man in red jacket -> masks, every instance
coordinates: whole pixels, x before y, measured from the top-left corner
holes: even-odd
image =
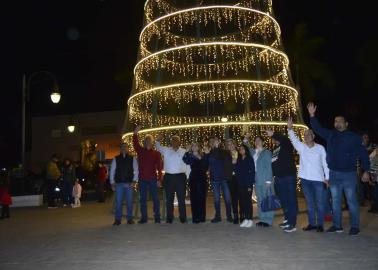
[[[142,224],[146,223],[148,218],[147,213],[147,190],[149,189],[153,202],[154,217],[155,223],[160,223],[160,204],[157,191],[158,191],[158,187],[161,187],[162,171],[162,162],[161,157],[159,152],[153,149],[153,137],[150,135],[146,135],[142,147],[139,143],[138,133],[142,127],[138,125],[134,131],[133,140],[133,147],[137,154],[138,163],[139,167],[139,186],[140,196],[141,214],[141,218],[138,223]]]

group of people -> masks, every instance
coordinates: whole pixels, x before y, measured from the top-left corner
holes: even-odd
[[[59,168],[58,163],[58,157],[54,154],[47,164],[46,169],[46,177],[47,199],[48,208],[50,209],[57,208],[56,200],[59,193],[63,203],[63,207],[70,206],[74,208],[81,206],[80,197],[81,199],[82,187],[76,175],[75,167],[69,159],[65,159],[61,168]]]
[[[223,193],[227,221],[247,228],[253,226],[252,192],[255,187],[259,220],[255,226],[262,227],[269,227],[273,225],[274,211],[262,211],[261,204],[267,194],[277,192],[284,214],[284,220],[279,226],[286,232],[296,232],[298,207],[297,194],[297,173],[294,150],[299,154],[300,161],[298,174],[306,201],[308,212],[308,224],[302,230],[323,232],[325,216],[327,212],[328,204],[332,204],[332,225],[326,232],[342,232],[342,200],[344,191],[350,215],[351,225],[349,235],[357,235],[360,231],[359,205],[356,197],[357,177],[356,163],[360,160],[361,178],[363,182],[371,181],[369,156],[360,136],[348,130],[348,123],[344,116],[335,116],[334,129],[327,129],[321,126],[315,115],[317,106],[310,102],[307,107],[310,117],[311,129],[305,130],[303,143],[296,135],[293,129],[293,121],[289,117],[287,125],[288,136],[267,129],[265,136],[271,138],[274,147],[272,152],[264,146],[264,137],[258,136],[252,139],[250,134],[246,133],[240,146],[232,139],[227,139],[223,147],[219,138],[213,136],[203,148],[197,141],[182,149],[179,136],[171,136],[169,148],[161,145],[162,136],[158,135],[155,139],[150,135],[146,135],[141,146],[138,135],[140,126],[135,129],[133,137],[133,146],[137,156],[132,156],[128,144],[121,144],[121,154],[113,159],[110,174],[110,181],[116,196],[116,208],[114,225],[120,225],[122,218],[122,205],[125,196],[127,203],[127,224],[134,224],[132,209],[133,197],[133,189],[137,186],[140,193],[141,219],[137,222],[142,224],[147,222],[147,190],[152,196],[155,223],[161,222],[158,188],[164,187],[166,198],[166,223],[173,223],[174,197],[176,192],[179,208],[179,219],[182,224],[187,222],[185,196],[188,178],[193,223],[206,222],[206,199],[208,187],[208,172],[214,197],[215,216],[210,220],[213,224],[221,221],[221,194]],[[327,149],[314,141],[316,133],[327,142]],[[165,172],[162,178],[162,168]]]

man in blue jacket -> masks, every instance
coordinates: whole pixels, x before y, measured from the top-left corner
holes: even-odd
[[[341,206],[342,198],[342,192],[344,191],[349,209],[351,227],[349,233],[352,236],[359,234],[360,217],[359,216],[359,206],[356,195],[357,175],[357,159],[360,159],[363,171],[362,176],[362,181],[367,182],[369,179],[369,172],[370,165],[368,153],[362,143],[362,138],[356,134],[348,130],[348,123],[344,116],[336,116],[334,122],[334,130],[323,128],[315,116],[316,107],[313,103],[309,103],[307,107],[310,115],[311,128],[327,142],[327,161],[330,172],[329,183],[332,196],[333,212],[333,225],[326,232],[343,232],[342,223],[342,210]]]
[[[212,137],[214,138],[210,138],[209,143],[210,148],[205,147],[204,151],[206,155],[205,156],[209,164],[210,180],[213,189],[214,197],[215,217],[210,221],[213,223],[217,223],[221,221],[221,205],[220,207],[221,190],[222,188],[226,210],[227,222],[233,222],[231,215],[231,197],[227,182],[227,179],[230,173],[229,171],[230,167],[232,169],[232,159],[230,154],[225,150],[220,148],[220,140],[216,137]]]

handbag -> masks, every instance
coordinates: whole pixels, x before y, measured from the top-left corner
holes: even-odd
[[[266,193],[264,198],[261,202],[261,211],[265,212],[274,211],[281,208],[281,204],[277,196],[274,195],[272,191],[272,187],[270,186],[271,187],[267,188]]]

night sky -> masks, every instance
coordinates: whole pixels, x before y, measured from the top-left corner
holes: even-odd
[[[51,82],[45,76],[37,77],[31,85],[31,115],[73,114],[87,112],[125,109],[125,102],[129,95],[132,82],[132,71],[136,62],[139,33],[142,27],[144,0],[64,0],[48,1],[34,0],[32,1],[11,1],[11,6],[1,10],[6,11],[2,25],[3,65],[1,111],[2,127],[0,136],[1,166],[16,164],[20,158],[21,124],[21,79],[23,73],[30,74],[36,71],[47,70],[56,75],[63,96],[60,104],[53,106],[49,99],[49,87]],[[326,43],[317,51],[316,58],[328,65],[334,81],[333,90],[316,88],[315,99],[319,106],[319,116],[327,126],[332,123],[332,116],[336,114],[345,114],[349,119],[353,130],[360,131],[368,130],[377,136],[378,116],[376,105],[378,101],[374,94],[377,88],[377,61],[378,35],[376,14],[368,2],[319,0],[315,1],[293,0],[273,0],[275,15],[282,29],[284,46],[290,40],[296,25],[305,22],[312,36],[322,36]]]

